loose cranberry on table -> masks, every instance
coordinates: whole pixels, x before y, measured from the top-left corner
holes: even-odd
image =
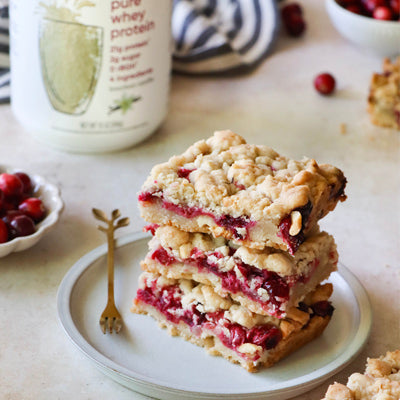
[[[315,88],[320,94],[325,95],[330,95],[335,90],[336,82],[334,77],[329,73],[322,73],[317,76],[314,80],[314,86]]]
[[[287,32],[290,36],[297,37],[302,35],[306,28],[306,24],[304,20],[302,7],[297,3],[290,3],[285,5],[281,10],[282,21],[285,27]]]

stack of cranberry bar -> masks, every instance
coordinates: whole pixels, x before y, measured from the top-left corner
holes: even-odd
[[[150,314],[173,335],[178,335],[193,343],[206,348],[210,354],[220,355],[252,372],[263,366],[269,366],[320,335],[330,320],[334,308],[329,301],[333,289],[330,283],[322,283],[337,267],[338,256],[333,236],[319,230],[318,221],[334,208],[339,201],[344,201],[346,180],[342,172],[335,167],[308,159],[297,161],[283,157],[267,146],[247,144],[242,137],[230,131],[217,131],[209,139],[199,141],[187,149],[183,154],[153,168],[139,195],[139,205],[142,216],[149,224],[146,228],[154,234],[149,243],[149,251],[141,265],[144,271],[139,279],[139,286],[132,309],[134,313]]]

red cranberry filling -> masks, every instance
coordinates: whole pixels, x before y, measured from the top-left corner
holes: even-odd
[[[161,247],[156,250],[153,253],[151,257],[152,259],[157,260],[160,264],[168,266],[169,265],[173,263],[173,262],[177,260],[172,256],[170,256],[166,250],[163,248]]]
[[[192,172],[196,169],[189,169],[182,167],[180,167],[177,171],[177,173],[178,177],[182,178],[186,178],[187,179],[191,172]]]
[[[197,207],[184,207],[180,205],[177,205],[173,203],[165,201],[163,201],[162,206],[164,208],[186,218],[194,218],[203,215],[207,214],[201,208]]]
[[[347,181],[345,178],[342,183],[338,190],[335,191],[335,185],[331,185],[331,192],[329,198],[331,199],[336,198],[334,199],[339,199],[343,197],[345,198],[345,194],[344,193],[347,182]]]
[[[192,207],[179,205],[163,200],[162,203],[162,207],[186,218],[193,218],[204,215],[212,218],[216,224],[230,231],[233,235],[235,239],[243,240],[247,238],[250,227],[254,226],[255,222],[244,216],[238,217],[234,217],[229,215],[225,215],[218,217],[211,213],[199,207]],[[142,202],[154,202],[162,199],[162,195],[160,196],[150,192],[143,192],[138,195],[138,200]],[[243,234],[237,230],[245,227],[247,233]]]
[[[216,263],[211,262],[209,257],[221,258],[222,254],[215,252],[206,256],[198,249],[194,248],[191,253],[191,258],[184,261],[187,263],[195,264],[200,272],[206,271],[214,274],[221,278],[223,288],[232,293],[242,292],[248,297],[266,307],[267,311],[279,318],[284,313],[280,309],[281,305],[289,300],[290,294],[290,288],[295,282],[293,279],[289,282],[273,271],[262,270],[247,264],[240,262],[236,264],[240,272],[244,279],[239,279],[234,270],[226,271],[221,271]],[[164,248],[161,247],[153,252],[151,258],[156,260],[160,263],[167,266],[177,260],[167,252]],[[265,289],[269,295],[268,303],[258,295],[258,289]]]
[[[322,317],[328,316],[332,316],[334,309],[334,308],[329,301],[319,301],[311,306],[312,309],[314,313],[315,314]]]
[[[299,247],[305,240],[304,235],[301,231],[298,235],[294,236],[290,235],[289,231],[291,226],[291,217],[287,216],[280,222],[279,226],[279,230],[277,236],[281,238],[287,244],[290,254],[293,255],[297,251]]]
[[[141,202],[151,202],[155,201],[160,198],[160,197],[155,194],[159,192],[141,192],[138,196],[138,200]]]
[[[143,229],[144,232],[152,232],[150,233],[154,236],[156,231],[159,227],[159,225],[157,224],[148,224],[150,225],[146,225]]]
[[[281,238],[287,245],[290,253],[292,256],[297,251],[300,245],[304,242],[305,238],[303,231],[305,228],[313,207],[311,202],[309,202],[304,206],[298,208],[292,211],[299,211],[302,216],[302,227],[300,232],[295,236],[290,235],[291,219],[290,215],[283,218],[279,225],[278,233],[277,236]]]
[[[230,322],[224,318],[224,312],[222,311],[211,313],[202,313],[196,309],[195,304],[189,309],[183,310],[181,299],[182,292],[178,286],[168,286],[161,289],[161,296],[156,294],[152,288],[139,289],[137,293],[137,299],[156,308],[159,311],[170,321],[177,324],[182,321],[192,328],[203,326],[210,330],[215,330],[222,343],[226,346],[236,351],[244,343],[252,343],[266,349],[272,349],[278,344],[282,337],[280,330],[276,326],[269,324],[255,326],[249,329],[238,324]],[[217,329],[218,324],[225,329]],[[226,335],[225,328],[229,331],[229,335]]]

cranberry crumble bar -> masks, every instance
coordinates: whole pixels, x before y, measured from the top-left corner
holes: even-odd
[[[149,250],[141,264],[143,270],[132,309],[134,313],[151,315],[172,335],[178,335],[195,344],[206,348],[210,354],[219,355],[253,373],[263,366],[268,367],[322,334],[332,316],[333,308],[329,301],[333,289],[331,284],[323,283],[337,267],[338,256],[333,236],[319,230],[318,221],[335,208],[337,203],[346,199],[344,192],[347,180],[338,168],[306,158],[296,161],[283,157],[267,146],[247,144],[241,136],[227,130],[215,132],[212,137],[197,142],[180,155],[154,167],[144,184],[138,198],[142,217],[150,224],[144,229],[152,232],[153,237],[149,242]]]
[[[338,201],[342,201],[346,198],[344,191],[346,180],[342,172],[337,168],[327,164],[318,164],[314,159],[293,160],[283,157],[267,146],[247,144],[242,137],[230,131],[217,131],[209,139],[199,141],[190,147],[181,155],[172,157],[168,162],[155,166],[143,186],[138,198],[142,216],[147,222],[162,225],[171,225],[185,231],[209,233],[216,237],[221,237],[251,248],[262,249],[268,245],[294,254],[306,237],[317,225],[318,220],[334,209]]]
[[[233,300],[255,313],[283,318],[290,315],[292,309],[311,291],[337,268],[338,255],[333,237],[325,232],[314,234],[301,244],[294,256],[273,248],[266,248],[262,250],[253,249],[238,245],[221,237],[217,238],[205,233],[189,233],[170,226],[162,226],[155,230],[155,236],[149,243],[149,252],[142,264],[142,269],[174,279],[190,279],[205,284],[211,285],[217,294],[224,297],[231,296]]]
[[[380,126],[392,128],[400,130],[400,56],[393,62],[386,58],[383,63],[383,73],[374,73],[371,80],[369,97],[368,98],[368,110],[372,123]]]
[[[166,328],[171,335],[180,336],[195,344],[206,348],[211,355],[219,355],[234,363],[238,363],[250,372],[256,372],[260,366],[268,367],[320,335],[327,325],[334,310],[328,300],[332,290],[331,285],[320,286],[306,297],[289,319],[282,319],[256,314],[227,297],[222,297],[215,293],[213,287],[185,279],[170,279],[158,274],[144,272],[139,279],[139,286],[132,310],[136,313],[148,314],[158,321],[160,326]]]
[[[378,358],[367,359],[367,366],[364,374],[359,373],[355,373],[350,376],[346,385],[335,383],[330,385],[323,400],[400,400],[400,350],[396,350]]]

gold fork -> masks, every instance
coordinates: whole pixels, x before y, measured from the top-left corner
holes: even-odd
[[[108,252],[107,256],[108,272],[108,297],[107,304],[101,316],[99,321],[102,332],[105,334],[108,328],[110,335],[114,330],[118,334],[122,327],[122,318],[115,305],[114,292],[114,231],[121,227],[127,226],[129,223],[129,218],[123,218],[119,219],[120,215],[120,211],[118,209],[112,210],[111,219],[108,219],[105,213],[101,210],[93,208],[92,211],[96,219],[106,223],[106,227],[99,225],[97,228],[107,234],[107,238]]]

